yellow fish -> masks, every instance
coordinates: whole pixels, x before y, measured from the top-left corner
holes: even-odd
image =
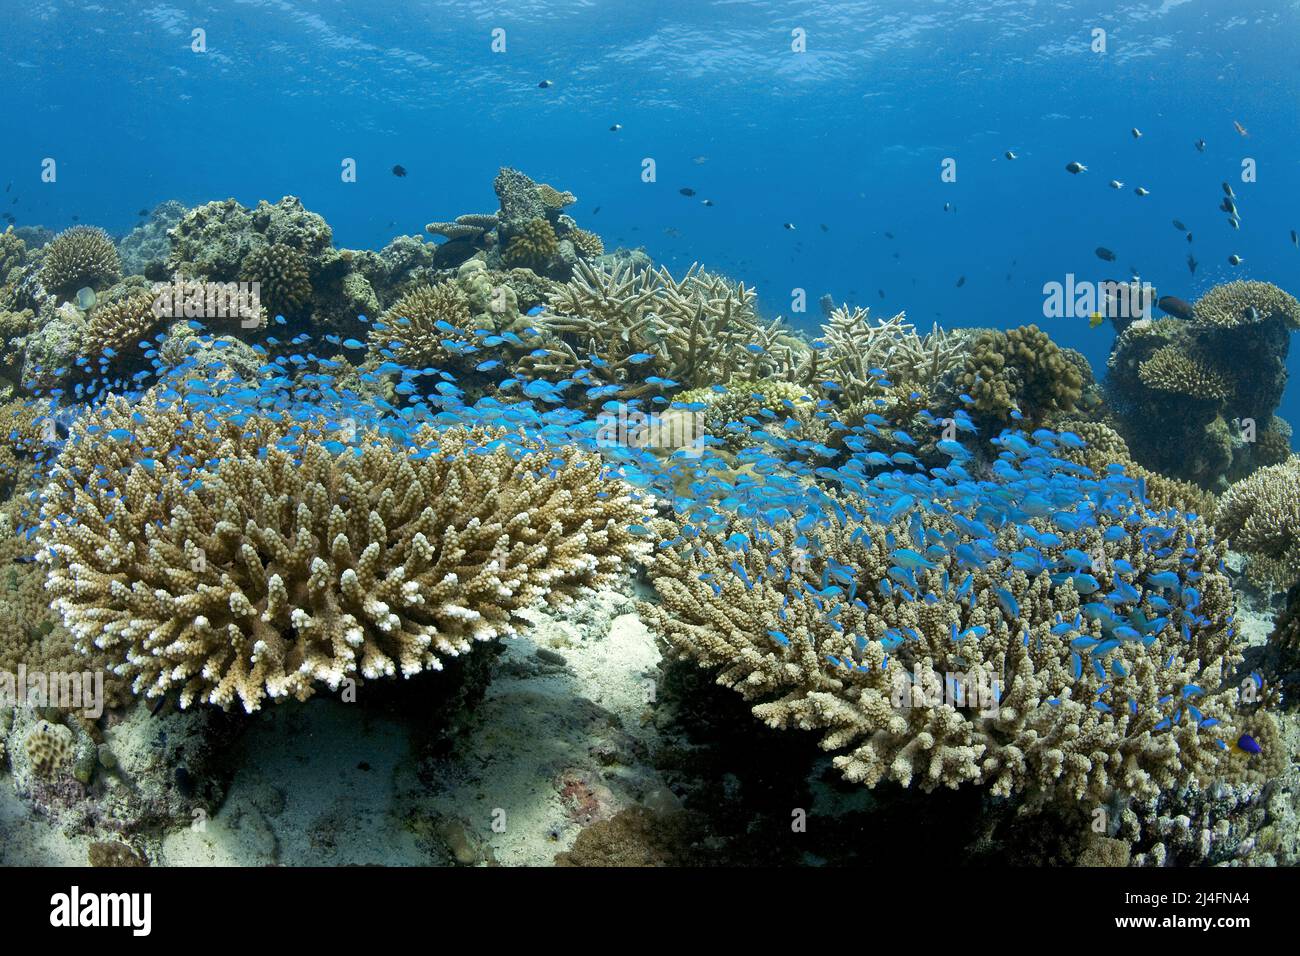
[[[1103,315],[1099,312],[1093,312],[1089,318],[1089,328],[1095,328],[1102,324],[1104,320]]]

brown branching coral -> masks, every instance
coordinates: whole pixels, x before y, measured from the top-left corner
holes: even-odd
[[[962,390],[975,398],[974,410],[996,421],[1009,421],[1012,409],[1019,409],[1030,422],[1043,422],[1053,414],[1073,411],[1082,394],[1083,380],[1077,365],[1035,324],[1004,331],[989,331],[981,334],[971,345],[965,369],[956,379]]]
[[[91,310],[82,339],[82,353],[90,357],[102,355],[107,348],[119,353],[137,350],[137,344],[155,328],[160,322],[154,308],[157,297],[152,291],[143,290],[97,306]]]
[[[567,237],[572,243],[579,256],[583,258],[594,258],[604,254],[604,245],[599,235],[591,231],[575,227],[568,232]]]
[[[195,458],[210,465],[187,479],[174,464],[179,448],[162,423],[103,454],[76,431],[54,472],[39,537],[55,607],[83,651],[99,648],[116,660],[115,672],[132,680],[135,693],[155,696],[178,690],[182,707],[197,701],[256,710],[266,699],[309,698],[318,683],[337,689],[346,679],[410,675],[442,667],[442,657],[469,653],[474,643],[515,633],[515,612],[539,602],[563,604],[580,588],[607,583],[647,547],[628,529],[648,516],[624,485],[603,479],[598,458],[576,450],[483,448],[506,433],[456,430],[437,435],[438,453],[422,459],[376,435],[359,454],[332,455],[323,444],[307,440],[298,459],[280,447],[256,448],[235,425],[218,424],[212,433],[193,425],[186,439]],[[156,467],[131,462],[157,432]],[[129,405],[113,404],[98,424],[128,421]]]
[[[423,285],[413,288],[395,302],[384,314],[379,328],[372,326],[369,335],[372,344],[378,349],[391,349],[398,360],[412,367],[446,364],[452,353],[442,344],[444,340],[453,341],[462,346],[469,346],[473,344],[471,314],[466,295],[453,280],[445,280],[434,286]],[[438,328],[440,321],[453,328]]]
[[[1235,484],[1220,498],[1215,520],[1216,531],[1228,540],[1233,548],[1247,555],[1246,575],[1253,583],[1268,590],[1286,590],[1300,582],[1300,457],[1292,457],[1285,463],[1262,468]]]
[[[542,273],[554,259],[558,251],[558,240],[553,226],[546,219],[535,219],[526,224],[519,233],[512,237],[505,248],[503,259],[507,267],[526,267]]]
[[[1201,400],[1220,401],[1231,395],[1231,386],[1225,378],[1176,346],[1161,347],[1148,359],[1139,364],[1138,378],[1147,387]]]
[[[118,280],[121,274],[120,260],[114,243],[102,229],[86,226],[75,226],[61,233],[45,248],[40,280],[48,290],[61,294],[71,294],[81,287],[103,288]]]
[[[255,250],[245,257],[241,280],[260,283],[260,300],[271,314],[279,313],[287,317],[296,315],[306,307],[312,296],[312,286],[309,268],[305,256],[294,247],[281,243],[274,243]]]
[[[1173,626],[1157,631],[1150,648],[1135,642],[1124,651],[1124,666],[1096,674],[1081,665],[1069,641],[1079,632],[1095,644],[1106,639],[1100,621],[1081,614],[1086,597],[1042,574],[1031,578],[1001,558],[967,571],[931,550],[929,567],[916,570],[920,589],[943,597],[932,603],[874,587],[899,560],[886,530],[906,541],[906,519],[889,528],[852,524],[828,529],[806,547],[793,525],[764,530],[764,546],[746,548],[705,540],[657,551],[649,572],[661,600],[640,609],[675,652],[717,672],[717,681],[752,701],[754,715],[772,727],[816,730],[845,778],[872,786],[886,779],[927,789],[978,782],[997,794],[1030,791],[1072,799],[1107,800],[1115,791],[1148,796],[1181,782],[1258,774],[1246,756],[1217,745],[1247,727],[1271,725],[1268,714],[1240,714],[1231,680],[1242,651],[1230,625],[1234,601],[1228,580],[1217,568],[1219,553],[1206,525],[1168,513],[1160,519],[1196,543],[1203,622],[1192,627],[1186,641]],[[1138,581],[1158,568],[1158,559],[1133,539],[1103,542],[1100,527],[1075,535],[1061,545],[1132,563]],[[1192,685],[1204,691],[1197,703],[1225,725],[1211,733],[1189,720],[1162,723],[1167,695],[1184,696]],[[968,575],[977,600],[953,599],[945,583]],[[1008,527],[999,534],[998,551],[1005,555],[1016,547],[1017,533]],[[937,541],[948,529],[943,521],[927,521]],[[1062,637],[1060,623],[1078,615],[1078,626]],[[822,592],[828,580],[843,586],[834,598]],[[853,588],[866,600],[847,602],[842,589]]]

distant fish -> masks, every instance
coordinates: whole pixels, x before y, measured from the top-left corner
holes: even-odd
[[[1243,137],[1248,137],[1249,134],[1245,127],[1238,121],[1234,120],[1233,123],[1235,130]]]
[[[955,211],[955,206],[948,202],[944,202],[943,211],[947,212],[948,211]]]
[[[887,231],[883,233],[885,237],[891,240],[895,238],[894,233]]]
[[[1290,236],[1293,246],[1300,247],[1300,236],[1298,236],[1297,231],[1293,229],[1290,233]]]
[[[1171,221],[1174,227],[1174,228],[1181,232],[1187,232],[1187,227],[1179,220],[1175,219]]]
[[[1112,262],[1116,260],[1114,252],[1105,247],[1096,247],[1095,252],[1097,257],[1105,261]]]
[[[146,217],[149,213],[149,209],[142,209],[138,213],[138,217]]]
[[[543,80],[538,83],[538,87],[543,89],[548,88],[552,86],[552,81],[548,80]]]
[[[1202,138],[1196,141],[1194,145],[1198,152],[1202,152],[1203,153],[1206,147],[1206,141]]]
[[[829,227],[824,223],[820,223],[820,229],[824,232],[829,232]]]
[[[1196,270],[1198,263],[1193,255],[1189,254],[1187,257],[1187,263],[1190,271],[1193,275]]]
[[[602,207],[601,206],[597,206],[592,210],[591,215],[595,215],[599,213]]]
[[[1228,258],[1229,263],[1234,266],[1240,265],[1244,260],[1243,258],[1236,254],[1231,254]]]
[[[1220,207],[1221,211],[1228,213],[1230,215],[1236,215],[1237,211],[1235,204],[1231,198],[1225,196],[1221,203]]]
[[[885,297],[885,293],[883,289],[877,289],[879,298],[883,300]]]
[[[394,165],[391,171],[394,176],[401,178],[407,176],[407,170],[401,165]]]
[[[623,128],[621,124],[615,123],[609,127],[609,131],[614,132],[618,132]]]
[[[1146,196],[1150,194],[1149,190],[1143,187],[1135,187],[1135,193],[1139,196]]]
[[[715,205],[711,199],[706,198],[701,201],[703,206],[711,207]]]
[[[956,283],[956,287],[959,288],[963,287],[966,281],[966,277],[964,275],[958,278]]]
[[[1112,188],[1118,190],[1124,188],[1124,182],[1117,180],[1111,180],[1108,185]]]
[[[796,229],[796,227],[793,223],[787,222],[782,225],[786,230],[790,230],[792,231]]]
[[[1135,127],[1131,129],[1131,134],[1133,138],[1137,139],[1141,138],[1143,134],[1138,128]]]
[[[708,157],[703,155],[692,157],[692,163],[696,165],[703,165],[708,161]]]
[[[679,193],[684,196],[689,197],[696,195],[696,191],[694,189],[687,187],[683,187],[679,189]]]
[[[1008,150],[1004,153],[1004,157],[1008,160],[1015,160],[1019,158],[1012,150]]]
[[[1072,161],[1065,166],[1066,171],[1072,174],[1077,174],[1087,170],[1087,167],[1081,163]]]
[[[1173,296],[1162,296],[1157,300],[1156,305],[1162,312],[1180,319],[1190,321],[1193,316],[1193,306],[1181,298]]]
[[[1193,242],[1193,234],[1189,231],[1186,236],[1187,243]]]
[[[1225,181],[1221,184],[1225,195],[1229,198],[1235,198],[1235,194],[1233,191],[1231,185]]]

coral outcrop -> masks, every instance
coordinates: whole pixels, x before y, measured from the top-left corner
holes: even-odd
[[[67,297],[73,295],[79,288],[87,286],[97,289],[106,287],[117,281],[121,275],[121,262],[113,241],[102,229],[86,226],[75,226],[61,233],[45,248],[40,277],[47,291]]]

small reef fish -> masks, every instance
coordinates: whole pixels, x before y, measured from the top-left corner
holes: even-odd
[[[548,80],[542,80],[537,84],[538,88],[546,89],[553,85],[552,81]]]
[[[1066,171],[1072,174],[1076,174],[1087,171],[1087,167],[1083,164],[1076,161],[1072,161],[1065,165]]]
[[[393,166],[391,171],[394,176],[400,178],[407,176],[407,171],[404,166],[397,164]]]
[[[1199,138],[1194,144],[1194,145],[1198,152],[1204,152],[1206,147],[1206,142],[1203,138]]]
[[[1113,189],[1118,190],[1123,188],[1125,184],[1121,181],[1117,180],[1111,180],[1108,185]]]
[[[1164,313],[1190,322],[1193,317],[1193,308],[1191,304],[1180,298],[1173,296],[1162,296],[1156,301],[1156,306]]]
[[[1008,150],[1004,152],[1004,157],[1008,160],[1014,161],[1019,158],[1012,150]]]
[[[1238,121],[1234,119],[1233,125],[1238,134],[1243,137],[1248,137],[1249,133],[1243,125]]]
[[[1108,248],[1099,246],[1095,250],[1096,256],[1104,261],[1112,262],[1116,260],[1116,254]]]

